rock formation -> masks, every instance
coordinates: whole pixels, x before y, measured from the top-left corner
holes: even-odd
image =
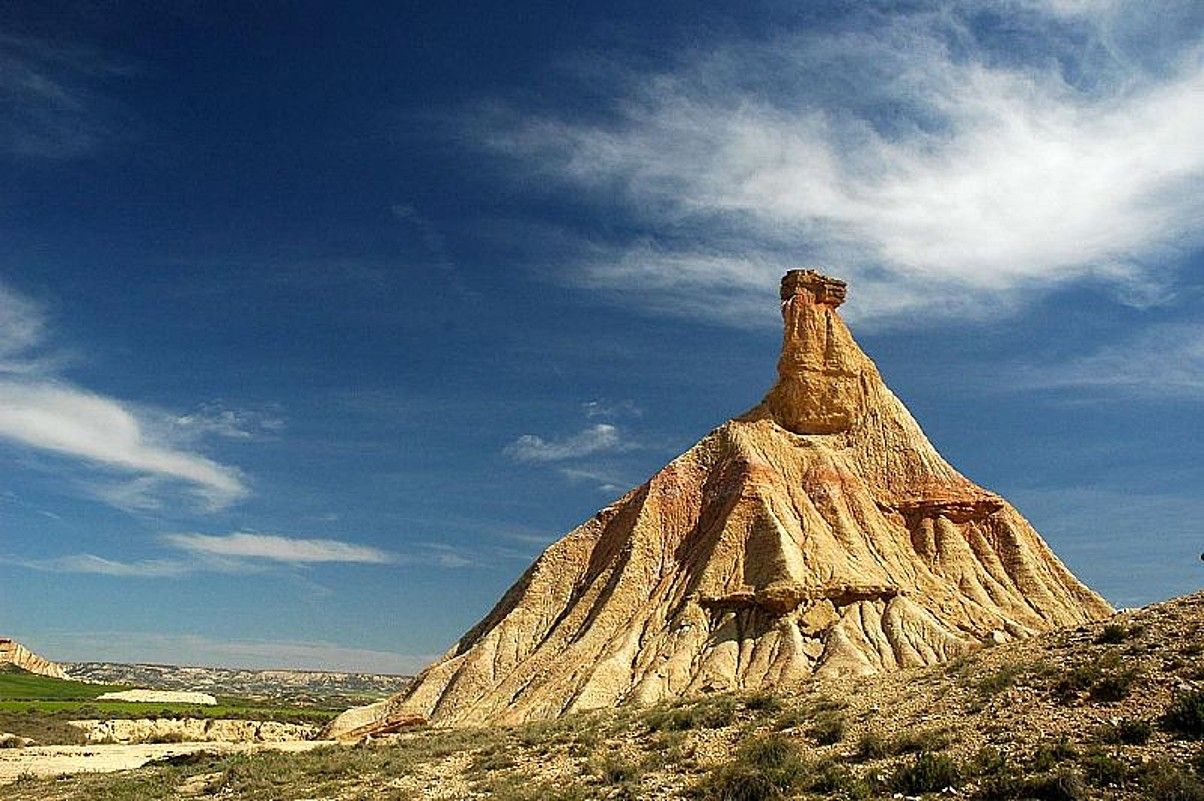
[[[287,742],[313,739],[318,727],[308,724],[298,724],[270,721],[202,718],[154,718],[146,719],[84,720],[68,721],[69,725],[83,732],[87,744],[190,742],[265,743]]]
[[[860,674],[937,662],[983,646],[1105,616],[1110,606],[1075,578],[1013,506],[962,476],[939,455],[852,337],[836,309],[845,297],[845,283],[809,270],[794,270],[783,278],[781,296],[785,330],[777,382],[759,406],[717,428],[641,486],[629,492],[546,550],[482,621],[401,693],[386,702],[345,712],[328,733],[353,737],[424,721],[439,725],[514,723],[618,704],[646,704],[699,692],[783,687],[821,674]]]
[[[11,665],[28,672],[68,681],[69,677],[65,672],[62,667],[33,653],[19,643],[7,638],[0,638],[0,667]]]
[[[97,696],[97,701],[121,701],[139,703],[185,704],[216,706],[218,702],[215,696],[203,692],[139,689],[109,692]]]

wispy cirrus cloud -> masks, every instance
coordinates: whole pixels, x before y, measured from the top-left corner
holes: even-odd
[[[83,156],[107,141],[120,136],[127,136],[132,121],[116,104],[97,91],[97,84],[132,74],[130,66],[92,49],[0,33],[0,152],[11,156],[44,159],[68,159]]]
[[[658,73],[599,63],[578,65],[585,77],[611,94],[607,113],[586,118],[497,103],[475,119],[480,143],[573,193],[633,220],[631,238],[567,244],[573,267],[560,276],[661,311],[748,325],[772,320],[761,300],[785,267],[815,261],[855,280],[850,311],[864,318],[895,320],[999,313],[1055,286],[1090,280],[1113,287],[1127,303],[1148,304],[1165,298],[1177,259],[1203,243],[1198,221],[1204,213],[1204,117],[1195,111],[1204,103],[1201,20],[1185,3],[1170,3],[1161,20],[1142,3],[1061,2],[940,3],[887,13],[868,3],[855,25],[801,32],[779,29],[771,39],[711,42]]]
[[[582,410],[587,419],[601,418],[606,419],[612,419],[622,417],[641,417],[644,411],[633,401],[629,399],[618,401],[600,399],[586,402],[582,404]]]
[[[210,435],[232,440],[250,440],[276,434],[286,427],[285,421],[278,411],[270,411],[230,408],[218,403],[208,403],[191,412],[173,417],[168,421],[174,429],[185,436],[200,437]]]
[[[191,571],[191,566],[179,560],[166,559],[126,561],[111,559],[85,553],[45,559],[26,559],[10,556],[0,556],[0,563],[42,572],[104,575],[125,578],[160,578],[181,576]]]
[[[233,532],[226,534],[170,533],[159,536],[158,543],[173,553],[163,558],[128,560],[83,553],[47,558],[29,558],[12,555],[0,555],[0,564],[44,572],[102,575],[123,578],[173,578],[202,573],[249,573],[284,570],[299,576],[315,566],[331,564],[417,566],[451,569],[474,567],[481,563],[480,554],[445,543],[429,542],[410,543],[403,551],[392,551],[340,539],[300,537],[252,532]],[[499,555],[496,548],[491,553],[491,558]]]
[[[572,482],[587,482],[595,485],[599,492],[610,493],[618,493],[634,486],[634,482],[620,475],[604,469],[572,467],[562,467],[557,471],[565,478]]]
[[[532,434],[524,434],[504,449],[506,455],[518,462],[538,463],[570,460],[601,453],[631,449],[635,444],[624,439],[617,426],[600,422],[579,432],[561,439],[548,439]]]
[[[120,508],[137,511],[159,507],[163,492],[182,486],[209,509],[221,509],[247,496],[250,491],[243,474],[237,468],[217,462],[183,441],[214,431],[190,432],[171,424],[172,415],[87,390],[57,375],[62,365],[51,345],[51,329],[43,307],[0,283],[0,439],[22,448],[58,455],[101,472],[105,480],[82,482],[86,493]],[[112,474],[131,476],[127,482],[112,482]]]
[[[241,532],[223,535],[210,535],[194,533],[176,533],[164,535],[162,539],[167,545],[202,557],[221,557],[242,560],[266,560],[294,565],[324,563],[388,564],[397,560],[397,556],[376,548],[332,539],[298,538],[279,535]]]
[[[1097,396],[1103,393],[1125,398],[1204,401],[1204,324],[1181,323],[1156,325],[1123,342],[1103,347],[1089,354],[1059,362],[1050,362],[1018,369],[1008,386],[1015,389],[1071,389]]]

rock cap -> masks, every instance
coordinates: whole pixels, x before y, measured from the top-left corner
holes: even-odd
[[[780,296],[783,301],[802,295],[809,295],[812,302],[834,308],[842,304],[846,298],[847,286],[846,282],[823,274],[815,269],[790,269],[781,279]]]

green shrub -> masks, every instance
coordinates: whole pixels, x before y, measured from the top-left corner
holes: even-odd
[[[1076,772],[1068,768],[1062,768],[1054,772],[1027,778],[1023,781],[1024,790],[1023,797],[1038,799],[1038,801],[1079,801],[1087,797],[1085,789],[1081,780]]]
[[[1039,772],[1045,772],[1053,769],[1062,763],[1077,758],[1078,753],[1074,746],[1067,738],[1064,737],[1055,743],[1043,743],[1035,750],[1029,765],[1032,770]]]
[[[765,801],[783,798],[803,780],[806,770],[796,745],[790,738],[780,734],[769,734],[755,737],[742,744],[737,750],[731,761],[708,774],[695,788],[695,795],[708,801]]]
[[[780,698],[774,694],[766,691],[758,691],[747,696],[744,700],[744,706],[747,710],[755,712],[776,713],[782,708],[782,702]]]
[[[786,797],[782,790],[767,777],[754,770],[734,765],[726,765],[705,776],[694,788],[693,795],[703,801],[777,801]]]
[[[648,747],[653,750],[663,753],[666,760],[673,762],[678,762],[686,758],[689,735],[683,731],[666,731],[654,733],[647,741]]]
[[[981,696],[988,697],[993,696],[1013,686],[1022,671],[1018,665],[1006,665],[984,676],[976,682],[974,686]]]
[[[806,783],[806,789],[814,793],[830,796],[836,795],[842,798],[856,800],[867,799],[873,796],[872,790],[865,780],[861,778],[846,766],[840,764],[833,760],[829,759],[817,763],[812,769],[809,779]]]
[[[891,789],[910,795],[917,795],[928,792],[935,792],[957,785],[961,779],[961,771],[956,762],[947,756],[925,752],[919,754],[912,760],[898,767],[891,776],[889,782]]]
[[[808,735],[821,745],[831,745],[839,742],[843,739],[845,731],[845,723],[843,715],[837,712],[823,712],[817,716],[808,730]]]
[[[643,774],[643,768],[639,765],[614,754],[608,754],[596,762],[594,768],[601,782],[606,785],[615,786],[637,782]]]
[[[1112,744],[1125,744],[1136,745],[1145,744],[1149,739],[1152,733],[1152,727],[1149,721],[1141,719],[1131,719],[1125,718],[1114,724],[1109,724],[1102,727],[1097,731],[1097,738],[1102,742]]]
[[[1116,702],[1122,700],[1128,696],[1138,677],[1136,670],[1119,670],[1103,676],[1092,685],[1089,691],[1089,695],[1092,700],[1102,702]]]
[[[979,777],[999,776],[1008,772],[1009,766],[1005,755],[998,749],[991,746],[984,746],[969,763],[963,765],[963,772],[968,775]]]
[[[1129,631],[1125,626],[1114,623],[1110,623],[1105,626],[1093,641],[1097,644],[1118,644],[1124,641],[1128,637]]]
[[[772,774],[787,772],[795,774],[801,769],[801,762],[797,746],[788,736],[775,733],[758,736],[746,741],[737,749],[735,757],[741,764]]]
[[[983,801],[1081,801],[1088,796],[1081,780],[1073,770],[1062,768],[1057,771],[1023,776],[1012,769],[991,777],[982,783],[976,796]]]
[[[1068,702],[1074,699],[1081,693],[1087,691],[1091,700],[1098,702],[1108,702],[1119,701],[1126,697],[1139,676],[1135,670],[1124,668],[1119,653],[1109,652],[1100,658],[1064,672],[1053,686],[1054,693],[1062,702]]]
[[[1101,787],[1124,785],[1129,775],[1128,765],[1123,761],[1101,751],[1094,751],[1081,758],[1079,764],[1084,776],[1089,783]]]
[[[1091,663],[1084,665],[1077,666],[1062,674],[1053,687],[1055,695],[1065,701],[1074,697],[1079,693],[1087,690],[1103,675],[1097,663]]]
[[[718,697],[692,702],[681,702],[669,707],[656,708],[648,712],[645,717],[645,723],[650,731],[679,731],[700,728],[721,728],[730,724],[734,721],[736,710],[736,700],[730,696],[716,696]]]
[[[1169,731],[1182,737],[1197,739],[1204,737],[1204,691],[1199,690],[1191,692],[1179,694],[1165,712],[1161,720],[1163,727]]]
[[[1204,801],[1204,784],[1183,769],[1164,761],[1155,761],[1148,764],[1141,773],[1140,782],[1145,795],[1152,801]]]
[[[796,706],[784,709],[776,718],[773,725],[779,731],[792,728],[801,728],[819,718],[832,715],[838,713],[846,707],[845,703],[822,697],[810,699]]]
[[[921,729],[906,732],[895,738],[891,744],[893,754],[919,753],[925,751],[935,752],[948,748],[952,741],[952,733],[947,729]]]
[[[894,753],[891,740],[873,731],[867,731],[858,741],[856,752],[857,757],[862,761],[867,761],[880,759],[890,756]]]
[[[908,731],[889,739],[873,731],[866,732],[857,742],[856,757],[859,761],[870,761],[897,755],[945,750],[952,743],[952,736],[948,729],[922,729]]]

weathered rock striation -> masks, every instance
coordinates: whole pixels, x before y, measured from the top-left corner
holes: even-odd
[[[69,721],[69,725],[82,731],[88,744],[184,742],[266,743],[288,742],[314,739],[318,727],[308,724],[293,724],[274,721],[198,718],[155,718],[147,719],[87,720]]]
[[[35,654],[16,641],[8,638],[0,638],[0,666],[10,664],[22,670],[44,676],[66,680],[69,678],[61,666]]]
[[[785,331],[777,381],[760,405],[715,430],[655,475],[548,548],[481,622],[401,693],[384,703],[345,712],[327,732],[344,738],[383,732],[418,722],[446,725],[513,723],[617,704],[646,704],[699,692],[780,687],[825,674],[861,674],[938,662],[992,643],[1099,618],[1112,612],[1107,603],[1075,578],[1013,506],[962,476],[939,455],[855,341],[837,311],[845,296],[845,283],[809,270],[794,270],[783,278],[781,297]]]

